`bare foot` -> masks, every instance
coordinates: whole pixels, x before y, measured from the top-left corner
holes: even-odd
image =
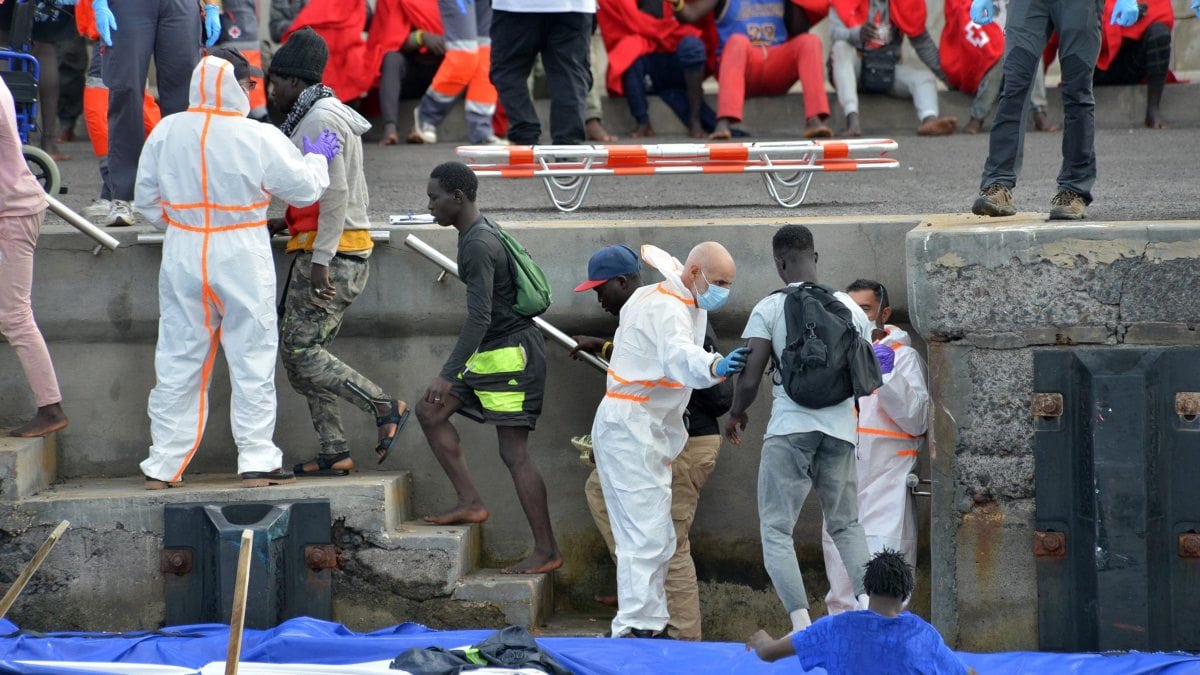
[[[688,137],[694,139],[702,139],[706,137],[706,133],[700,123],[698,122],[689,125]]]
[[[609,607],[618,607],[618,597],[615,595],[595,595],[593,599],[597,604],[603,605]]]
[[[717,122],[713,132],[709,136],[710,139],[717,140],[724,140],[732,138],[732,132],[730,123],[727,118],[720,118]]]
[[[972,117],[964,127],[962,131],[967,134],[975,135],[981,133],[983,129],[984,121],[983,119]]]
[[[1159,116],[1159,112],[1155,110],[1153,111],[1147,111],[1145,122],[1145,127],[1152,129],[1163,129],[1167,128]]]
[[[821,138],[829,138],[833,136],[832,130],[818,117],[815,116],[808,119],[803,134],[804,139]]]
[[[847,129],[846,127],[845,135],[849,137],[862,137],[862,130],[860,124],[858,112],[847,113],[846,120]]]
[[[586,134],[587,140],[591,141],[605,143],[617,141],[617,138],[608,133],[599,119],[592,118],[586,121]]]
[[[384,146],[398,145],[400,142],[400,138],[396,126],[390,122],[385,125],[384,133],[379,142],[379,145]]]
[[[467,506],[456,506],[454,510],[438,516],[426,516],[422,519],[428,523],[436,525],[455,525],[485,522],[489,516],[488,511],[481,505],[469,505]]]
[[[953,117],[941,117],[929,116],[923,120],[916,133],[921,136],[941,136],[950,135],[955,132],[957,125],[957,119]]]
[[[535,552],[532,556],[512,566],[500,570],[502,574],[537,574],[548,573],[561,567],[563,563],[562,557],[556,552],[550,555],[540,554]]]
[[[1045,111],[1039,109],[1034,112],[1033,117],[1034,127],[1036,131],[1043,132],[1054,132],[1059,130],[1059,127],[1052,122]]]
[[[648,121],[646,124],[641,124],[629,134],[629,138],[647,138],[655,136],[655,131]]]
[[[45,406],[39,407],[34,417],[27,423],[11,431],[8,436],[25,438],[42,437],[68,427],[68,420],[63,411],[60,403],[56,403]]]

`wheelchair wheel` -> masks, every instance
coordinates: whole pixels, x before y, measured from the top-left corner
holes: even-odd
[[[25,144],[22,149],[28,167],[38,182],[49,195],[56,196],[61,186],[61,177],[59,169],[53,158],[41,148]]]

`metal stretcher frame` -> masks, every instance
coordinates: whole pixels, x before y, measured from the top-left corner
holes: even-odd
[[[801,141],[701,144],[542,146],[460,146],[456,152],[480,178],[540,178],[556,208],[565,212],[575,211],[582,204],[592,179],[598,176],[625,176],[760,173],[769,195],[784,208],[794,208],[803,203],[816,172],[838,172],[898,168],[898,160],[885,157],[851,157],[851,152],[884,153],[897,149],[897,142],[887,139],[856,139],[843,141]]]

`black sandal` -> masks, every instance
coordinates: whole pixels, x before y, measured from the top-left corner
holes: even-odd
[[[390,424],[396,424],[396,429],[391,435],[380,440],[375,450],[379,458],[377,464],[382,464],[388,457],[392,444],[404,427],[411,413],[411,409],[406,408],[403,413],[399,413],[399,401],[395,399],[390,400],[391,410],[387,416],[376,416],[376,422],[377,428]]]
[[[350,469],[337,469],[332,466],[350,458],[350,452],[343,452],[331,455],[319,455],[313,460],[295,465],[292,472],[297,476],[347,476],[353,468],[353,463]],[[305,465],[313,464],[314,462],[319,468],[314,471],[304,471]]]

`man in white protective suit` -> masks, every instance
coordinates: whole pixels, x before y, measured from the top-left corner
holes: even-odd
[[[238,471],[246,488],[295,480],[290,471],[282,471],[282,453],[273,441],[276,411],[275,376],[277,333],[275,272],[265,217],[272,194],[299,208],[316,202],[329,183],[328,163],[341,149],[328,129],[315,142],[306,140],[304,155],[276,127],[249,120],[248,79],[238,77],[231,62],[211,56],[201,60],[192,73],[189,110],[164,118],[146,140],[137,171],[135,207],[152,225],[166,230],[159,276],[160,315],[155,360],[157,382],[149,397],[152,442],[148,458],[141,463],[147,490],[176,486],[200,443],[208,413],[207,391],[218,346],[224,349],[232,387],[231,424],[238,450]]]
[[[663,282],[638,289],[621,309],[608,373],[606,394],[595,415],[592,432],[595,460],[616,543],[618,612],[612,623],[612,637],[655,637],[663,635],[669,618],[664,586],[668,563],[677,548],[671,513],[671,464],[689,438],[682,417],[693,388],[709,388],[744,367],[744,349],[738,349],[723,357],[702,348],[708,312],[718,310],[727,300],[737,269],[727,249],[713,241],[695,246],[684,264],[657,247],[642,246],[642,260],[664,277]]]
[[[906,481],[915,464],[927,430],[929,402],[925,365],[905,330],[887,324],[891,310],[886,288],[877,281],[861,279],[850,284],[846,292],[864,311],[874,326],[873,347],[883,373],[883,384],[873,395],[859,398],[857,459],[858,519],[865,533],[868,547],[872,556],[885,549],[900,551],[909,564],[915,567],[917,560],[917,529],[911,494]],[[832,615],[858,609],[848,573],[828,531],[823,527],[822,540],[826,571],[831,587],[826,596],[827,612]]]

